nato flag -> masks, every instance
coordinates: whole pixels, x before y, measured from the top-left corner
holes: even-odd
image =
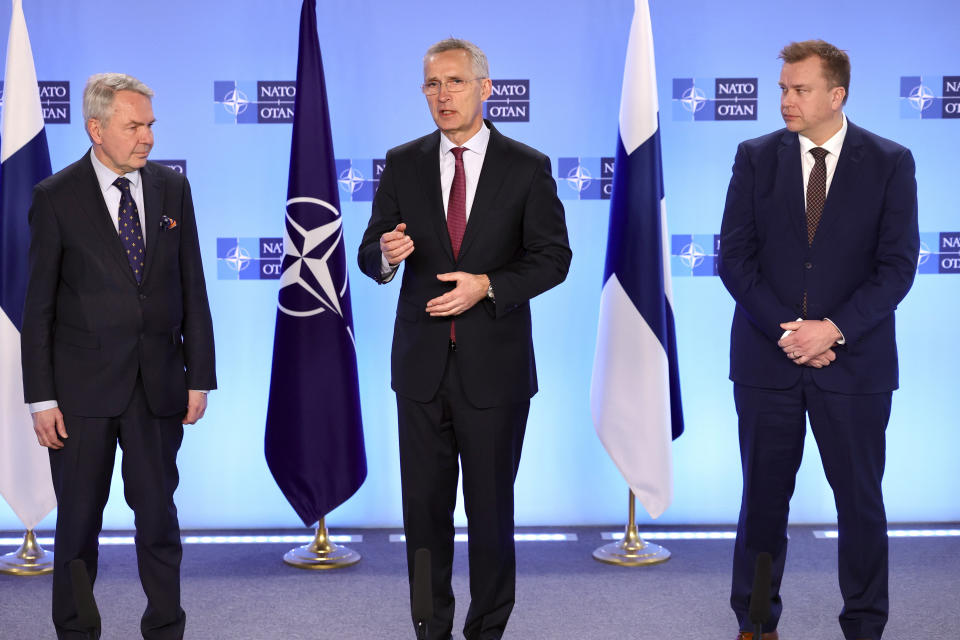
[[[284,250],[274,342],[273,365],[266,423],[265,446],[266,461],[279,487],[306,526],[313,525],[356,492],[366,477],[366,468],[352,316],[337,182],[325,85],[317,29],[315,0],[304,0],[301,14],[296,92],[284,234]]]

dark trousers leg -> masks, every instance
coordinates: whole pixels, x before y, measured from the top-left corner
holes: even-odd
[[[52,604],[52,617],[59,640],[86,640],[91,637],[88,630],[79,625],[68,564],[75,559],[84,560],[92,585],[97,575],[98,551],[98,536],[102,527],[102,514],[108,497],[116,450],[116,425],[111,418],[87,418],[64,414],[64,422],[68,435],[62,449],[49,451],[53,484],[58,504],[54,548],[54,561]]]
[[[885,463],[885,432],[891,409],[891,393],[848,395],[825,392],[810,384],[807,390],[807,401],[812,431],[817,442],[827,479],[833,489],[838,515],[838,577],[844,605],[838,620],[847,640],[859,639],[880,640],[888,615],[888,547],[887,526],[881,486]]]
[[[790,499],[794,491],[796,474],[801,463],[806,423],[802,388],[800,384],[788,390],[761,389],[734,384],[734,395],[739,421],[739,433],[743,482],[743,493],[734,553],[731,604],[741,631],[754,631],[748,615],[756,559],[760,552],[770,553],[773,559],[771,583],[771,614],[765,632],[776,629],[783,607],[779,591],[784,569],[787,546],[786,534]]]
[[[515,561],[513,537],[513,481],[516,474],[529,402],[483,410],[471,406],[464,397],[456,365],[456,354],[451,354],[438,396],[426,404],[398,396],[398,413],[404,524],[407,540],[408,567],[412,581],[413,556],[419,547],[431,550],[434,599],[434,616],[429,629],[430,640],[446,640],[452,632],[454,601],[451,585],[453,550],[453,515],[460,461],[463,465],[463,489],[468,521],[471,599],[464,630],[467,640],[500,638],[513,606],[515,587]]]
[[[134,512],[136,533],[135,541],[139,573],[142,587],[147,598],[147,605],[141,619],[141,632],[147,640],[178,640],[183,637],[186,616],[180,605],[180,569],[182,550],[177,512],[173,499],[179,480],[176,459],[183,437],[182,415],[159,417],[150,413],[142,386],[138,382],[129,408],[119,420],[119,443],[123,453],[121,469],[126,502]]]

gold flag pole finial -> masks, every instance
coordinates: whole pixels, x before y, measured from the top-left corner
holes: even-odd
[[[288,551],[284,556],[283,561],[292,566],[305,569],[333,569],[346,567],[357,563],[361,558],[360,554],[350,548],[333,543],[329,537],[325,522],[325,518],[321,518],[318,523],[315,539],[308,545],[301,546]]]
[[[595,560],[606,563],[623,566],[644,566],[658,564],[665,562],[670,558],[671,553],[663,547],[643,540],[638,533],[635,521],[635,496],[631,489],[629,493],[628,521],[623,539],[618,542],[611,542],[596,549],[592,554]]]
[[[5,574],[25,576],[42,575],[53,572],[54,554],[43,549],[37,541],[34,531],[32,529],[26,531],[22,545],[17,551],[0,556],[0,573]]]

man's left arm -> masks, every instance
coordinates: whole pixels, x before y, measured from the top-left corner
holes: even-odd
[[[828,343],[825,348],[833,345],[835,340],[843,338],[844,343],[855,342],[893,312],[911,287],[916,273],[919,250],[918,211],[914,160],[909,150],[902,149],[891,177],[883,187],[885,194],[882,207],[873,272],[844,303],[828,314],[829,320],[782,324],[782,328],[797,330],[787,339],[779,344],[789,356],[790,348],[797,347],[800,353],[813,356],[818,344]]]
[[[188,395],[188,416],[195,415],[198,420],[206,406],[206,394],[201,392],[215,389],[217,385],[215,371],[215,356],[213,332],[203,270],[195,215],[189,183],[184,178],[181,204],[181,229],[180,266],[183,313],[181,328]]]

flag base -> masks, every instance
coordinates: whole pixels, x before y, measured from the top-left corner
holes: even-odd
[[[670,551],[659,545],[647,542],[639,536],[635,522],[635,498],[632,489],[629,494],[628,521],[623,539],[618,542],[609,543],[598,548],[592,554],[594,559],[604,563],[622,566],[645,566],[658,564],[666,562],[671,556]]]
[[[288,551],[283,557],[284,562],[295,567],[305,569],[333,569],[346,567],[357,563],[361,558],[360,554],[350,548],[338,545],[330,541],[325,524],[325,519],[321,519],[318,524],[316,538],[308,545],[301,546]]]
[[[54,554],[43,549],[38,543],[33,530],[27,530],[21,547],[15,552],[0,556],[0,574],[4,574],[24,576],[44,575],[53,572]]]

